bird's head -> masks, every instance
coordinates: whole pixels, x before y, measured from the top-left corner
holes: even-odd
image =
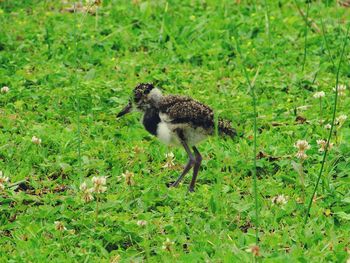
[[[142,112],[146,111],[149,107],[156,106],[159,100],[161,99],[162,95],[161,91],[152,84],[150,83],[140,83],[134,88],[132,96],[127,106],[124,107],[121,112],[118,113],[117,117],[120,117],[131,111],[133,107]]]

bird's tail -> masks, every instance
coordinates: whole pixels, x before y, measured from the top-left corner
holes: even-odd
[[[219,135],[224,136],[228,136],[232,138],[234,138],[237,134],[236,130],[233,128],[231,122],[227,120],[219,118],[218,123],[218,129]]]

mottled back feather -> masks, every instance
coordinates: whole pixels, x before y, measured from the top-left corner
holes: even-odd
[[[211,128],[214,126],[214,115],[212,109],[205,105],[191,98],[182,96],[174,95],[170,95],[168,96],[164,96],[158,105],[160,113],[166,114],[170,120],[171,123],[189,123],[196,127]]]
[[[228,136],[232,138],[234,138],[237,134],[236,130],[233,128],[231,122],[227,120],[219,118],[218,123],[218,130],[220,135],[224,135]]]

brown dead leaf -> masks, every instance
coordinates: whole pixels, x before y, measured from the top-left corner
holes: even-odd
[[[61,9],[61,12],[64,13],[87,13],[91,15],[96,15],[96,5],[90,6],[84,6],[80,3],[75,3],[73,6],[66,8]]]
[[[337,1],[340,6],[348,8],[350,7],[350,0],[339,0]]]
[[[306,118],[305,118],[301,116],[297,116],[295,120],[296,123],[300,124],[309,123]]]
[[[265,153],[261,151],[257,154],[256,158],[259,159],[263,159],[263,158],[267,159],[269,162],[273,162],[280,159],[280,157],[278,157],[270,156]]]

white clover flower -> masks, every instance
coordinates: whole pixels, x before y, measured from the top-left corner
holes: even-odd
[[[5,189],[5,182],[6,184],[9,180],[9,177],[4,176],[2,171],[0,171],[0,191],[4,191]]]
[[[322,139],[318,140],[317,141],[317,145],[318,145],[320,146],[319,151],[319,152],[323,152],[325,150],[327,143],[327,141]]]
[[[327,144],[327,141],[322,139],[318,140],[317,141],[317,145],[319,145],[320,146],[319,151],[320,152],[324,152],[326,148]],[[334,144],[333,143],[329,143],[329,150],[333,148]]]
[[[55,229],[59,231],[62,231],[67,230],[63,223],[59,221],[55,221],[54,223],[55,225]]]
[[[298,140],[295,145],[296,148],[300,151],[305,151],[309,149],[310,149],[310,147],[309,143],[305,140]]]
[[[325,92],[323,91],[319,91],[321,92],[317,92],[312,96],[316,99],[317,99],[325,97]]]
[[[131,186],[135,184],[133,177],[134,177],[134,173],[130,172],[128,170],[124,173],[122,173],[122,175],[125,179],[125,183],[129,186]]]
[[[294,147],[298,149],[298,152],[296,153],[296,157],[302,160],[305,160],[307,157],[306,153],[304,152],[309,149],[310,149],[310,147],[309,143],[305,140],[298,140],[294,146]]]
[[[79,189],[84,192],[87,190],[87,186],[86,182],[84,182],[80,185]]]
[[[174,163],[175,158],[173,153],[171,152],[166,154],[165,155],[166,159],[166,163],[163,166],[163,168],[171,168],[175,166]]]
[[[93,177],[92,178],[92,183],[95,185],[106,185],[106,177],[104,176],[95,176]]]
[[[346,89],[347,89],[346,85],[344,85],[340,84],[339,86],[338,84],[338,96],[345,96]],[[333,88],[333,91],[336,91],[336,88]]]
[[[42,141],[41,139],[35,136],[33,136],[31,140],[33,144],[34,143],[35,144],[40,145]]]
[[[143,220],[138,220],[137,223],[138,226],[142,226],[142,227],[147,225],[147,221]]]
[[[163,242],[163,244],[162,249],[164,250],[171,251],[172,246],[174,245],[174,242],[170,241],[169,237],[168,239],[167,237],[166,241]]]
[[[287,197],[286,197],[282,194],[283,195],[278,195],[272,198],[271,201],[274,204],[281,205],[285,205],[287,202]]]
[[[94,176],[92,179],[93,186],[94,184],[93,191],[96,193],[104,193],[107,189],[107,187],[105,187],[106,183],[106,177],[104,176],[98,176],[100,177]]]
[[[90,202],[94,200],[94,198],[92,194],[94,192],[94,188],[90,188],[86,190],[83,193],[83,199],[85,203],[86,203]]]
[[[0,171],[0,184],[3,184],[8,182],[9,181],[9,177],[4,176],[2,171]]]
[[[331,128],[331,124],[327,123],[329,124],[327,124],[323,127],[325,127],[325,129],[330,130]]]
[[[92,194],[94,191],[95,193],[95,188],[88,188],[86,182],[84,182],[79,186],[81,187],[79,187],[82,192],[82,199],[83,199],[85,203],[92,202],[90,201],[94,200],[94,198]]]
[[[307,157],[307,153],[306,155],[305,152],[302,151],[298,151],[295,156],[299,159],[303,160],[307,159],[308,155]]]
[[[287,203],[287,201],[286,197],[282,194],[283,195],[278,195],[276,199],[276,204],[280,204],[283,205]]]
[[[9,87],[7,86],[3,86],[1,89],[1,93],[8,93],[9,91]]]
[[[340,114],[340,116],[336,118],[336,121],[337,125],[342,126],[347,119],[347,115],[342,114],[341,116]]]
[[[169,157],[170,159],[174,159],[174,155],[173,152],[169,152],[171,153],[166,153],[165,156],[168,160]]]
[[[305,140],[298,140],[295,145],[296,148],[298,148],[298,150],[303,151],[310,149],[310,147],[309,143]]]

